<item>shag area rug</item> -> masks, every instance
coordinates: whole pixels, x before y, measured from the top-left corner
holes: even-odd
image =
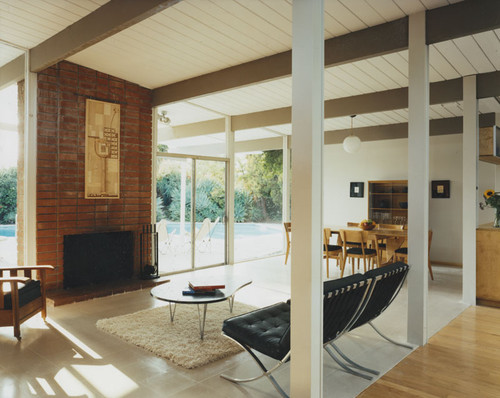
[[[204,340],[200,339],[199,323],[197,306],[189,304],[177,304],[174,321],[170,322],[170,315],[168,305],[116,317],[99,320],[96,325],[98,329],[107,332],[135,345],[167,359],[184,368],[193,369],[232,355],[243,350],[240,346],[221,334],[223,320],[233,316],[255,310],[255,307],[236,302],[234,303],[233,314],[229,312],[229,303],[225,301],[208,305],[207,309],[204,336]],[[204,307],[200,306],[201,312]]]

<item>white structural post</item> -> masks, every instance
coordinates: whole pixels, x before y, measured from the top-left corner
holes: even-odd
[[[227,256],[226,260],[227,264],[234,264],[234,201],[235,179],[235,134],[232,129],[231,118],[230,116],[225,116],[226,153],[226,157],[230,160],[226,163],[227,171],[227,175],[226,188],[227,192],[226,197],[227,202],[226,205],[226,212],[227,218],[226,222]]]
[[[323,123],[323,81],[324,63],[323,0],[294,0],[293,5],[292,85],[292,218],[291,297],[293,305],[291,307],[291,371],[290,378],[292,398],[322,397],[322,370],[323,366],[322,347],[322,226],[322,181]]]
[[[426,44],[425,11],[409,16],[409,102],[408,145],[408,176],[409,182],[408,209],[408,261],[411,267],[408,279],[408,341],[413,344],[424,345],[427,341],[427,305],[428,283],[428,245],[429,183],[429,79],[428,48]]]
[[[282,156],[283,161],[282,168],[283,168],[282,175],[282,221],[286,222],[290,220],[290,173],[290,146],[289,144],[290,140],[290,136],[286,135],[282,137],[283,143],[282,150],[283,158]]]
[[[37,74],[29,71],[29,51],[25,52],[25,94],[24,101],[25,105],[24,120],[24,166],[25,170],[24,185],[24,265],[30,265],[37,264],[36,249],[36,237],[37,233],[36,222],[36,180],[37,158]]]
[[[478,106],[476,88],[476,75],[463,77],[463,192],[463,204],[462,209],[463,213],[462,217],[463,221],[462,230],[462,258],[463,268],[462,272],[463,280],[462,296],[463,302],[469,305],[476,305],[476,238],[477,216],[477,200],[478,194],[477,190],[478,150]]]

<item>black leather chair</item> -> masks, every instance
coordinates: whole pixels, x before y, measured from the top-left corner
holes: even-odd
[[[224,379],[238,383],[250,382],[266,376],[277,390],[284,397],[289,397],[271,374],[290,358],[290,302],[280,303],[245,314],[228,319],[224,321],[222,330],[224,335],[240,344],[252,357],[256,361],[263,373],[255,377],[244,379],[236,379],[225,375],[221,375]],[[360,312],[367,297],[372,280],[366,278],[359,273],[348,277],[324,282],[324,310],[323,335],[325,344],[337,339],[350,328]],[[254,350],[278,360],[277,364],[272,368],[268,370],[252,350]]]
[[[352,361],[335,346],[334,342],[347,332],[367,323],[371,324],[375,328],[371,322],[387,308],[401,289],[409,269],[409,265],[402,263],[396,263],[375,269],[364,274],[356,274],[343,278],[324,282],[323,315],[323,346],[330,355],[343,369],[352,374],[368,379],[373,377],[359,371],[376,374],[380,372],[362,366]],[[222,329],[224,335],[241,345],[252,357],[262,370],[262,374],[251,378],[241,379],[232,378],[226,375],[221,375],[224,379],[237,383],[250,382],[266,376],[277,390],[284,397],[289,397],[271,374],[290,358],[290,302],[277,304],[225,320]],[[271,369],[267,369],[253,351],[254,350],[275,359],[279,362]],[[331,348],[334,348],[345,361],[340,360]],[[383,337],[396,344],[404,345],[395,342],[383,335],[375,329]]]

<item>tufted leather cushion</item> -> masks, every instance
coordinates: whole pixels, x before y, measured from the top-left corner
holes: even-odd
[[[239,342],[275,359],[280,360],[287,354],[290,349],[290,305],[286,303],[279,303],[274,305],[253,311],[245,314],[230,318],[224,321],[222,329],[225,334]]]
[[[31,280],[18,289],[19,295],[19,306],[21,307],[27,304],[37,298],[42,296],[41,295],[40,280]],[[4,309],[12,309],[12,298],[10,292],[4,295]]]
[[[362,255],[363,253],[361,248],[349,248],[351,249],[347,249],[347,254]],[[374,249],[364,248],[365,255],[371,255],[376,254],[376,250]]]

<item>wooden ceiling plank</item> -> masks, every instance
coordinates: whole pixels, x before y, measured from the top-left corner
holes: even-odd
[[[473,36],[474,38],[496,70],[500,70],[500,41],[496,34],[492,31],[488,31]]]
[[[481,48],[472,36],[468,36],[466,37],[454,39],[455,43],[459,49],[470,62],[478,73],[484,73],[491,72],[495,70],[495,68]]]
[[[199,76],[154,89],[154,104],[159,105],[191,98],[285,76],[291,74],[291,60],[290,51],[281,53]],[[390,18],[398,15],[400,19],[326,40],[325,45],[325,63],[327,67],[386,54],[407,48],[407,34],[408,26],[407,17],[400,18],[405,13],[391,0],[381,0],[376,4]],[[449,6],[427,10],[427,42],[431,44],[500,27],[500,2],[496,0],[476,0],[457,3]],[[459,50],[451,48],[448,55],[441,51],[453,65],[453,59],[460,58]],[[463,75],[474,73],[472,66],[467,66],[459,71]],[[487,14],[497,14],[483,19],[480,17]],[[480,19],[472,23],[467,22],[466,19]],[[437,4],[428,3],[429,8]],[[460,24],[464,21],[465,28]],[[329,18],[326,14],[325,21]]]
[[[340,0],[340,2],[362,21],[366,27],[374,26],[380,23],[381,15],[371,7],[369,3],[365,0]]]
[[[446,59],[436,47],[434,44],[429,47],[429,63],[443,76],[444,80],[454,79],[460,77],[460,75],[453,65]]]
[[[92,45],[159,12],[175,4],[181,0],[143,0],[139,2],[131,0],[111,0],[95,11],[89,14],[65,29],[33,48],[30,52],[31,63],[30,68],[33,72],[38,72],[66,58],[75,53]]]
[[[453,41],[445,41],[447,42],[436,43],[435,46],[451,65],[454,65],[460,75],[461,76],[465,76],[478,73],[469,61],[458,48]]]

